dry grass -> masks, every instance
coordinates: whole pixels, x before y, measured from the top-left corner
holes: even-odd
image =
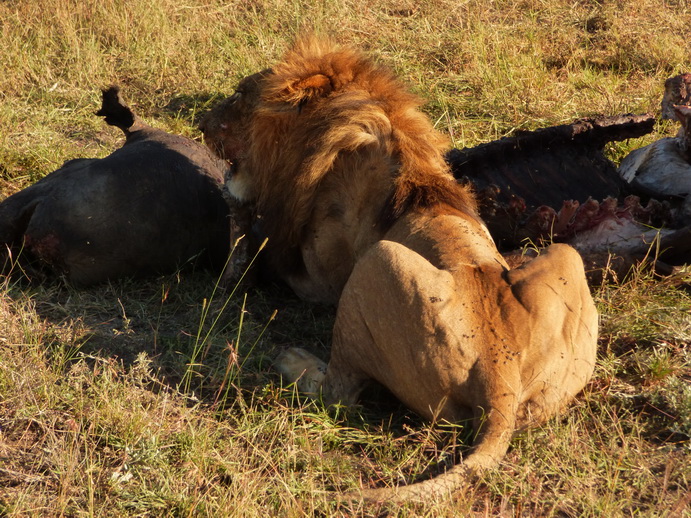
[[[284,292],[262,291],[232,297],[214,290],[215,278],[200,272],[183,272],[145,282],[120,282],[79,292],[56,279],[33,286],[15,276],[0,285],[0,516],[286,516],[379,515],[379,508],[337,508],[326,491],[394,482],[421,473],[436,474],[465,451],[466,429],[421,421],[384,395],[372,393],[363,408],[335,414],[297,400],[289,388],[282,388],[270,364],[280,348],[298,343],[327,356],[332,309],[303,304]],[[691,9],[685,0],[593,1],[361,0],[143,1],[0,0],[0,186],[5,196],[40,178],[71,157],[107,155],[119,142],[120,134],[93,116],[102,86],[117,82],[138,112],[153,125],[197,138],[197,117],[243,76],[273,63],[300,30],[308,26],[364,48],[389,65],[429,102],[425,109],[456,146],[470,146],[523,129],[561,123],[586,115],[658,111],[664,78],[689,69]],[[637,273],[617,286],[594,290],[603,317],[597,374],[583,395],[563,418],[518,437],[501,468],[454,498],[389,510],[393,516],[680,516],[689,514],[691,410],[691,298],[687,289]],[[651,136],[611,146],[615,161],[630,149],[676,129],[662,123]]]

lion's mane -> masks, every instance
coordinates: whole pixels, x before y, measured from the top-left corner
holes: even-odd
[[[316,190],[327,174],[339,174],[348,182],[348,172],[339,165],[338,158],[366,148],[390,160],[391,185],[389,192],[382,193],[386,203],[381,207],[380,222],[382,232],[409,209],[445,204],[472,216],[477,208],[472,194],[453,180],[443,156],[449,144],[419,109],[420,100],[408,91],[389,70],[354,50],[339,47],[329,40],[309,36],[299,40],[278,65],[265,75],[259,105],[250,128],[248,160],[259,181],[257,206],[274,253],[285,253],[299,246],[302,231],[312,212]]]

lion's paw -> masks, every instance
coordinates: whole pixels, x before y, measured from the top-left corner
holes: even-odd
[[[291,348],[281,353],[274,362],[274,366],[287,382],[296,384],[299,392],[310,397],[315,397],[317,396],[326,372],[327,365],[315,356],[301,348]]]

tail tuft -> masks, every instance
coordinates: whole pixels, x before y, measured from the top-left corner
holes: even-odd
[[[120,91],[119,87],[114,85],[102,91],[102,108],[95,114],[98,116],[104,116],[107,124],[118,127],[127,135],[136,120],[136,116],[129,107],[125,104],[120,95]]]

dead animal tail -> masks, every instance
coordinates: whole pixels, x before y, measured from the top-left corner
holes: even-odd
[[[107,124],[118,127],[127,135],[138,118],[129,107],[125,104],[120,95],[119,87],[114,85],[102,91],[102,108],[95,114],[98,116],[104,116]]]

